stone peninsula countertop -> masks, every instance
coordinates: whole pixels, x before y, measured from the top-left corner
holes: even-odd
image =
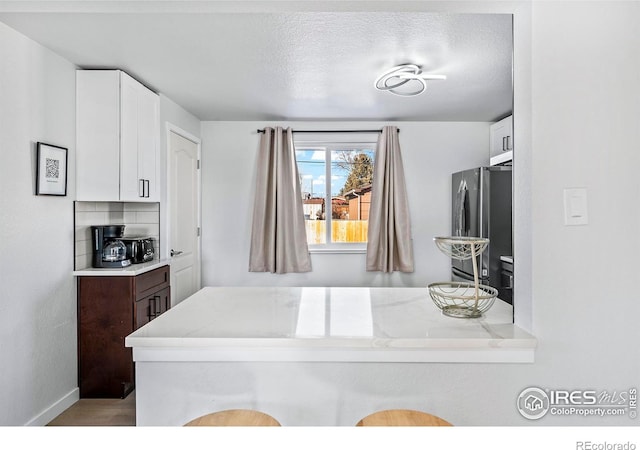
[[[133,348],[134,361],[281,361],[354,362],[491,362],[524,363],[533,362],[536,343],[536,338],[512,323],[512,306],[497,300],[491,309],[478,319],[461,319],[444,316],[432,301],[426,288],[296,287],[205,287],[125,338],[125,346]]]

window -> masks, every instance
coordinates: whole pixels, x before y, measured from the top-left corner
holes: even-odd
[[[296,156],[300,180],[308,244],[311,251],[332,250],[362,250],[366,248],[371,190],[376,142],[359,143],[319,142],[295,142]]]

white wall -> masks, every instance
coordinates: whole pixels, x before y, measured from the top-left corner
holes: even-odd
[[[640,190],[638,182],[640,130],[640,33],[640,2],[535,2],[533,8],[533,206],[533,263],[534,331],[540,338],[539,364],[532,381],[558,386],[609,389],[627,389],[640,384],[640,325],[640,298],[632,286],[640,279],[637,268],[640,251]],[[563,226],[563,188],[582,187],[587,188],[589,225],[584,226]],[[625,425],[639,423],[624,417],[615,422]]]
[[[0,23],[0,152],[2,159],[0,166],[0,293],[0,425],[44,424],[77,397],[76,318],[76,291],[73,270],[73,202],[75,192],[75,66],[20,34]],[[35,144],[38,140],[69,149],[68,185],[66,197],[35,196]]]
[[[450,234],[451,200],[451,173],[489,163],[489,123],[403,122],[395,123],[400,129],[400,139],[411,212],[415,263],[415,272],[411,274],[385,274],[365,271],[365,254],[312,254],[312,272],[301,274],[248,273],[249,242],[254,193],[254,176],[259,140],[258,128],[274,125],[291,126],[295,129],[378,129],[393,122],[339,123],[319,123],[291,122],[274,124],[262,122],[202,122],[203,241],[203,285],[243,286],[248,285],[318,286],[426,286],[429,282],[450,280],[450,260],[434,247],[433,237]]]

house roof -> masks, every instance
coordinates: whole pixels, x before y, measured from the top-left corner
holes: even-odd
[[[372,184],[368,184],[366,185],[356,189],[354,189],[346,193],[345,196],[349,199],[362,195],[372,190]]]

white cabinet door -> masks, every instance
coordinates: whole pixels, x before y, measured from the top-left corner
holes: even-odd
[[[490,128],[490,156],[492,165],[503,163],[512,159],[513,143],[513,125],[512,116],[508,116],[492,125]]]
[[[122,201],[159,201],[160,192],[159,184],[159,99],[157,95],[123,72],[121,78],[121,153],[120,176],[120,196]]]
[[[143,87],[139,93],[138,100],[138,180],[142,180],[144,201],[159,201],[160,197],[159,180],[160,180],[159,153],[159,98],[156,94]]]
[[[139,90],[138,83],[126,74],[121,73],[120,84],[121,105],[120,142],[120,168],[119,172],[120,182],[120,201],[137,201],[141,200],[143,195],[141,183],[139,181],[138,153],[139,141],[138,125],[139,119],[138,102]]]
[[[120,102],[119,75],[117,71],[109,70],[83,71],[76,71],[76,84],[77,88],[76,103],[77,136],[76,147],[76,200],[81,201],[118,201],[120,193],[119,176],[120,148]]]

